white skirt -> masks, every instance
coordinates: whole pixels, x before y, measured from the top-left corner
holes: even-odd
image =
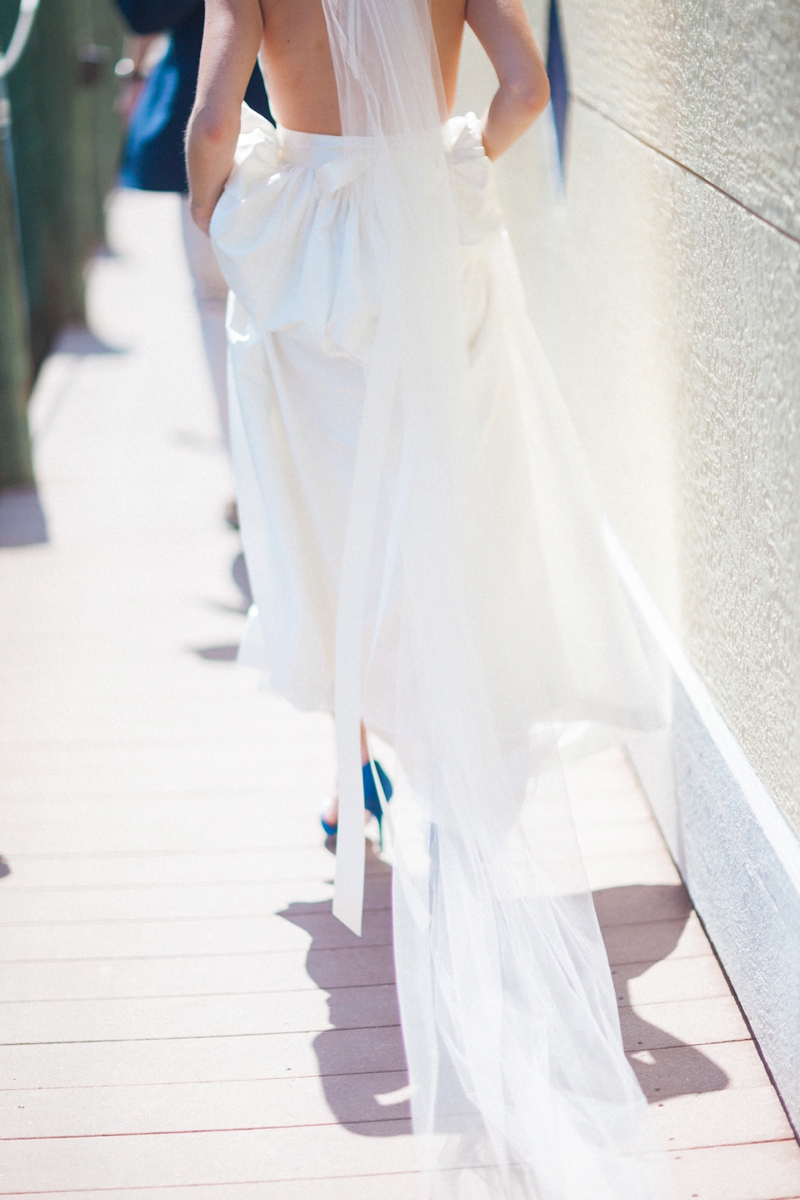
[[[239,660],[261,669],[269,684],[303,710],[333,711],[335,634],[339,579],[368,358],[376,324],[378,287],[368,229],[361,217],[357,179],[369,160],[366,152],[341,138],[276,129],[246,116],[239,153],[240,196],[227,191],[214,222],[215,247],[232,288],[228,311],[232,444],[242,534],[254,600]],[[446,131],[456,191],[461,201],[464,268],[470,299],[471,353],[476,402],[491,410],[498,397],[484,386],[493,373],[487,323],[491,287],[483,248],[504,235],[500,211],[488,193],[489,171],[475,117],[451,120]],[[396,607],[384,601],[364,715],[367,725],[391,740],[397,634]],[[374,638],[379,584],[376,579],[371,597],[369,637]],[[388,515],[380,513],[378,538],[386,536]]]

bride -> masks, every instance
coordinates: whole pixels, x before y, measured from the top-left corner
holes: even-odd
[[[520,136],[547,104],[549,84],[521,0],[208,0],[197,98],[186,141],[193,217],[210,236],[229,286],[232,442],[243,539],[255,600],[241,654],[299,708],[335,712],[340,792],[326,825],[338,827],[334,914],[360,934],[364,875],[364,807],[391,820],[394,936],[401,1017],[410,1073],[413,1121],[434,1196],[554,1200],[662,1200],[666,1194],[641,1092],[623,1054],[613,986],[573,831],[563,768],[566,758],[660,723],[642,651],[603,546],[600,522],[577,439],[527,316],[518,273],[494,188],[491,162]],[[498,73],[499,87],[483,119],[452,116],[464,22],[473,28]],[[241,103],[256,57],[261,58],[277,130]],[[394,748],[393,782],[369,756],[366,730]]]

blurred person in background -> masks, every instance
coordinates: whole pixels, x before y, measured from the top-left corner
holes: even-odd
[[[128,127],[120,175],[121,186],[142,190],[180,193],[183,239],[200,318],[204,345],[217,404],[221,429],[226,448],[229,444],[226,369],[225,309],[228,290],[213,253],[209,239],[200,232],[190,217],[184,150],[184,136],[195,95],[205,16],[204,0],[116,0],[135,37],[130,40],[127,57],[116,66],[123,83],[119,106]],[[245,92],[246,104],[272,122],[272,118],[260,68],[256,64]],[[237,504],[233,499],[226,508],[226,520],[238,528]]]

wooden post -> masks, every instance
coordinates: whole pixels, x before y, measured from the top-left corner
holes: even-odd
[[[39,13],[25,55],[9,78],[22,229],[23,255],[29,305],[33,366],[37,369],[64,325],[85,320],[84,268],[88,257],[103,240],[103,203],[118,161],[123,128],[114,107],[116,84],[112,68],[122,49],[123,25],[109,0],[41,0]]]
[[[33,480],[26,408],[33,376],[65,324],[84,321],[86,259],[104,240],[104,201],[116,172],[122,136],[121,122],[115,108],[117,86],[112,67],[122,51],[124,28],[112,0],[43,0],[24,55],[7,79],[8,95],[0,95],[0,170],[0,486],[28,486]],[[0,43],[7,44],[17,12],[17,4],[0,7]],[[9,141],[9,112],[13,115]],[[19,203],[15,204],[14,176]]]
[[[9,107],[4,79],[0,79],[0,489],[11,486],[31,486],[33,475],[26,409],[31,379],[31,358],[23,270],[21,257],[18,213],[14,182],[14,168],[10,142]]]

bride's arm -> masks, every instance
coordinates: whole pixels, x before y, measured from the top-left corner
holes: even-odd
[[[496,71],[500,85],[485,114],[482,123],[483,140],[488,158],[495,159],[511,146],[527,129],[546,107],[550,94],[548,78],[522,0],[467,0],[466,19],[486,51]]]
[[[192,218],[203,231],[207,232],[212,214],[231,169],[240,127],[241,104],[258,55],[263,29],[262,9],[258,0],[206,0],[204,32],[195,103],[187,129],[186,150]]]

